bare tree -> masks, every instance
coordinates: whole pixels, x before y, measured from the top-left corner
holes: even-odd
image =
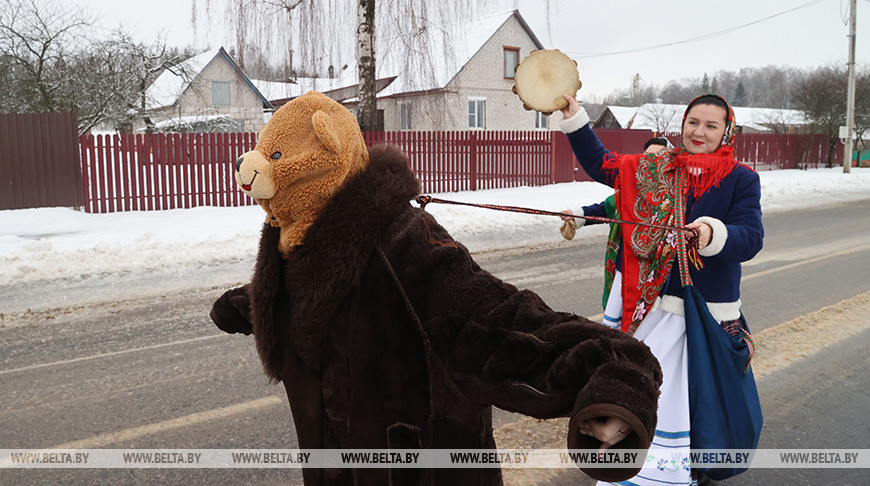
[[[844,67],[827,66],[814,71],[794,92],[793,101],[806,115],[816,133],[822,133],[828,135],[830,150],[826,166],[831,167],[835,164],[834,151],[839,134],[839,127],[846,124],[846,103],[847,75]],[[870,129],[870,70],[864,68],[857,73],[856,85],[855,130],[858,140],[857,146],[863,145]]]
[[[846,74],[842,68],[829,66],[818,70],[798,86],[794,94],[794,100],[799,109],[803,111],[811,123],[815,132],[826,134],[829,140],[829,151],[826,166],[830,168],[834,166],[834,154],[840,126],[845,124],[846,108]]]
[[[672,105],[660,104],[648,104],[648,109],[643,111],[640,115],[643,119],[637,121],[644,125],[648,124],[653,126],[655,131],[660,134],[668,132],[668,128],[676,121],[680,120],[682,112],[681,107]]]
[[[603,99],[603,104],[607,105],[630,106],[639,106],[645,103],[655,101],[659,90],[656,86],[644,83],[639,73],[636,73],[631,79],[629,88],[616,90],[612,93]]]
[[[434,79],[436,64],[454,55],[449,49],[453,42],[434,42],[451,34],[444,25],[475,16],[488,0],[456,0],[446,1],[416,0],[193,0],[191,20],[196,32],[202,20],[200,12],[203,6],[207,14],[216,2],[224,6],[224,17],[236,34],[238,61],[243,65],[254,47],[269,54],[275,63],[288,67],[287,71],[296,71],[300,65],[305,70],[323,75],[330,66],[356,66],[358,70],[360,106],[358,117],[364,130],[373,129],[372,120],[376,120],[375,82],[378,54],[374,48],[375,38],[386,49],[408,53],[400,57],[403,65],[392,67],[403,76],[418,79]],[[550,0],[545,0],[542,5],[549,12]],[[436,53],[432,47],[437,45],[446,46]]]
[[[76,8],[58,1],[20,0],[0,0],[0,51],[7,82],[0,86],[0,98],[5,99],[7,111],[59,111],[74,108],[67,104],[65,99],[69,93],[69,88],[57,74],[65,65],[72,51],[87,38],[87,28],[93,21]]]
[[[671,81],[667,83],[660,93],[659,97],[664,103],[675,104],[688,104],[692,99],[700,94],[697,87],[701,82],[696,78],[687,78],[680,81]]]
[[[74,80],[78,89],[68,97],[69,103],[78,108],[80,131],[84,132],[98,125],[108,125],[123,132],[132,129],[132,117],[146,110],[147,102],[145,95],[147,87],[166,68],[186,78],[195,74],[182,72],[184,68],[180,63],[193,55],[193,51],[167,47],[163,39],[158,37],[151,45],[135,41],[125,31],[117,30],[107,39],[93,43],[71,57],[66,70]]]
[[[702,76],[669,81],[661,87],[650,86],[651,91],[646,102],[660,97],[665,103],[685,104],[701,94],[708,91],[717,93],[725,97],[735,106],[763,107],[768,108],[794,108],[792,101],[792,91],[797,84],[807,77],[810,71],[786,66],[765,66],[753,68],[742,68],[738,72],[722,70],[712,74],[702,73]],[[615,104],[626,104],[618,101],[620,97],[624,97],[625,90],[616,90],[606,98]],[[707,78],[706,85],[703,77]]]
[[[135,41],[121,29],[96,39],[101,32],[94,28],[94,21],[84,12],[61,2],[36,0],[0,0],[0,111],[11,112],[75,111],[79,119],[79,131],[83,133],[102,123],[119,129],[129,122],[131,116],[145,107],[144,93],[147,86],[161,70],[175,65],[190,53],[168,48],[160,37],[150,45]]]
[[[791,127],[796,124],[800,124],[800,120],[795,120],[789,117],[789,112],[782,110],[774,109],[771,109],[760,112],[757,116],[757,122],[771,131],[776,134],[784,134],[789,133]]]

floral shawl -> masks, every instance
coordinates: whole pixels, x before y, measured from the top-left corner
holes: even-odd
[[[718,184],[737,165],[732,144],[735,132],[734,114],[729,105],[725,135],[719,148],[711,154],[689,154],[684,147],[652,154],[624,155],[609,153],[604,160],[604,168],[616,171],[615,193],[616,217],[623,220],[681,227],[686,222],[684,212],[686,197],[690,191],[696,199]],[[667,282],[678,246],[685,244],[682,232],[626,224],[622,224],[619,231],[611,232],[607,249],[623,247],[622,262],[623,282],[622,286],[623,314],[621,329],[632,335],[649,310]],[[616,269],[614,252],[609,251],[606,270],[611,280]]]

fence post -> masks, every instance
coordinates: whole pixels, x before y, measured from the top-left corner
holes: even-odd
[[[550,163],[550,184],[557,183],[556,160],[557,160],[556,153],[556,140],[553,135],[553,131],[548,131],[546,135],[549,141]]]
[[[92,212],[90,205],[91,201],[90,186],[90,178],[91,174],[89,172],[92,162],[89,156],[89,150],[90,144],[88,139],[94,136],[84,134],[79,137],[80,160],[82,168],[81,173],[82,177],[83,197],[83,208],[84,212]]]
[[[478,165],[478,138],[476,132],[471,132],[469,139],[469,165],[470,191],[477,191]]]

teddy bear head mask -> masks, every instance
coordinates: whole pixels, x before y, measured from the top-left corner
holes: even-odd
[[[286,256],[298,245],[302,244],[305,233],[335,193],[339,191],[352,176],[362,170],[368,164],[368,152],[353,114],[340,104],[320,93],[308,92],[282,106],[261,130],[254,150],[242,154],[235,163],[235,179],[242,191],[256,200],[267,213],[267,222],[281,229],[279,249]]]

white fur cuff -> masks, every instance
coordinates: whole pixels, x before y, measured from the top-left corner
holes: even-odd
[[[580,106],[579,111],[569,118],[561,120],[559,124],[561,131],[567,134],[578,130],[589,123],[590,119],[584,107]]]
[[[703,215],[694,221],[696,223],[706,223],[712,228],[712,235],[710,243],[706,247],[698,250],[699,255],[706,257],[711,257],[716,255],[723,250],[728,234],[725,224],[721,220]]]
[[[586,223],[586,219],[580,218],[574,218],[577,223],[578,227],[583,227]],[[578,215],[576,216],[586,216],[584,211],[581,207],[576,214]]]

